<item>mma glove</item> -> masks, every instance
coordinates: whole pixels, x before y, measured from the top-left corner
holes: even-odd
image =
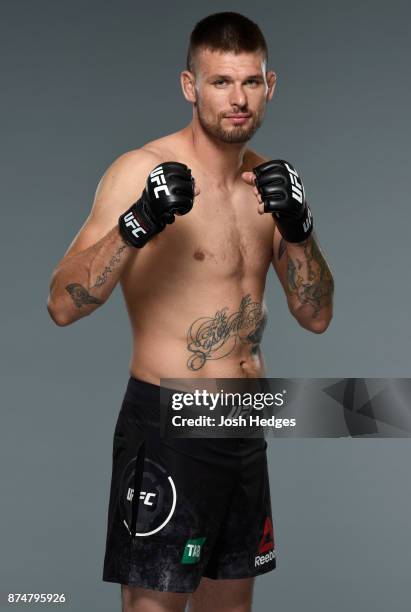
[[[283,239],[292,243],[302,242],[308,238],[313,228],[313,221],[311,211],[305,198],[305,192],[303,184],[296,170],[290,163],[283,160],[272,160],[259,165],[253,169],[255,176],[255,184],[264,204],[264,212],[271,212]]]
[[[184,215],[192,209],[194,198],[194,181],[190,169],[184,164],[177,162],[165,162],[153,169],[147,180],[146,186],[139,200],[132,205],[126,212],[119,217],[119,231],[126,243],[137,248],[141,248],[154,236],[162,231],[166,225],[175,222],[175,215]]]

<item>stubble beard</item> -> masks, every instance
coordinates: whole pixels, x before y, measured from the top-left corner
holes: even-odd
[[[222,121],[224,117],[224,113],[220,113],[216,122],[212,122],[207,120],[201,109],[201,105],[197,104],[197,114],[200,125],[207,134],[225,143],[232,144],[239,144],[244,143],[251,139],[254,134],[262,124],[264,113],[264,109],[252,114],[250,123],[247,127],[235,126],[231,129],[227,130],[222,127]]]

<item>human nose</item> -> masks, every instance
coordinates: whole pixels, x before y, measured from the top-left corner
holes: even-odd
[[[236,106],[240,108],[242,108],[246,107],[247,103],[247,99],[241,84],[237,84],[232,88],[230,98],[230,102],[232,106]]]

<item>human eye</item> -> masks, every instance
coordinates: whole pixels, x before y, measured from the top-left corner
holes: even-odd
[[[214,80],[213,84],[218,87],[222,87],[226,85],[228,80],[221,78]]]
[[[252,86],[252,87],[256,87],[262,82],[259,79],[255,78],[251,78],[246,80],[246,84],[248,84]]]

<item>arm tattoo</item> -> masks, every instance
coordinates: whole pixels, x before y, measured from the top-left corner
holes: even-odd
[[[239,342],[255,346],[260,344],[267,320],[267,316],[261,303],[252,301],[251,295],[247,294],[241,301],[238,311],[231,314],[228,313],[228,307],[223,308],[210,317],[200,317],[192,323],[187,334],[187,348],[192,353],[187,362],[188,369],[195,371],[201,369],[207,360],[216,360],[225,357],[231,353]]]
[[[120,256],[122,252],[127,246],[126,244],[123,244],[117,251],[110,260],[108,264],[103,271],[97,278],[95,283],[92,288],[98,287],[102,285],[106,282],[108,276],[113,270],[116,264],[120,262],[121,257]]]
[[[73,283],[66,286],[66,290],[70,295],[75,305],[80,308],[84,305],[91,304],[95,304],[100,305],[104,303],[97,298],[93,296],[81,285],[77,283]]]
[[[287,274],[288,290],[291,295],[295,295],[300,304],[308,304],[312,306],[313,310],[312,317],[317,318],[322,308],[327,306],[331,303],[334,287],[332,275],[319,247],[313,237],[300,245],[304,248],[301,257],[291,257],[288,251],[288,267]]]
[[[73,283],[66,286],[66,290],[70,295],[75,305],[80,308],[84,305],[89,304],[102,305],[103,301],[90,294],[85,287],[78,283]],[[120,256],[122,252],[128,245],[124,242],[123,245],[118,249],[100,275],[98,275],[95,283],[91,288],[91,289],[99,287],[106,283],[108,276],[114,269],[115,265],[119,263],[121,258]]]

